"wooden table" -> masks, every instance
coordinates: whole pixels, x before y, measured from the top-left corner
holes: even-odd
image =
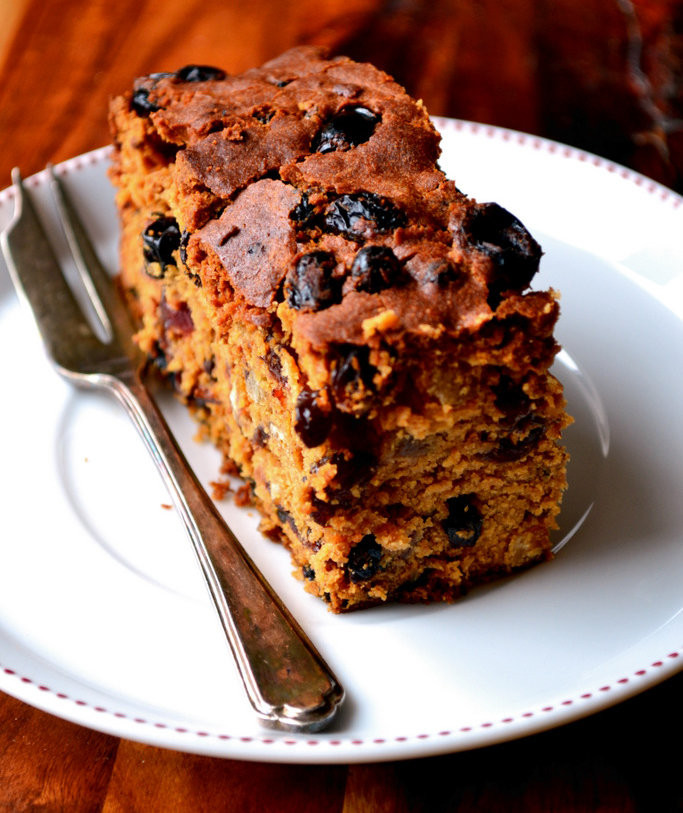
[[[135,76],[191,63],[217,64],[234,73],[263,61],[296,43],[319,43],[356,58],[373,60],[424,100],[431,112],[506,126],[554,138],[619,161],[683,193],[683,4],[678,0],[590,0],[577,6],[576,0],[400,0],[390,3],[373,0],[229,0],[217,5],[188,0],[88,0],[4,0],[0,52],[3,68],[0,89],[0,186],[8,185],[10,167],[18,164],[26,174],[108,142],[105,111],[108,97],[127,87]],[[0,693],[0,811],[199,811],[236,810],[281,811],[628,811],[681,809],[680,746],[671,745],[681,730],[681,674],[645,694],[583,721],[526,739],[471,752],[399,763],[352,766],[281,766],[198,757],[122,740],[67,723]]]

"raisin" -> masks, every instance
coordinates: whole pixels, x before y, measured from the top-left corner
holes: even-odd
[[[363,483],[370,479],[377,464],[377,459],[372,453],[358,450],[353,452],[350,458],[345,457],[339,453],[333,455],[330,461],[335,464],[337,468],[337,472],[334,479],[335,484],[344,491],[347,491],[355,485]]]
[[[309,201],[308,195],[304,191],[299,202],[290,213],[289,218],[298,223],[304,224],[311,219],[315,212],[314,208]]]
[[[341,287],[340,280],[334,279],[332,275],[336,265],[336,260],[331,253],[323,251],[313,251],[302,256],[297,262],[295,268],[289,271],[284,282],[284,292],[289,306],[298,310],[321,310],[341,301]]]
[[[489,303],[494,310],[499,303],[504,292],[508,290],[522,290],[527,287],[537,270],[542,253],[541,248],[518,219],[500,205],[493,203],[486,203],[478,206],[469,219],[468,226],[472,241],[476,247],[493,261],[496,271],[494,278],[489,282]]]
[[[332,232],[340,234],[357,241],[363,242],[367,230],[384,233],[404,225],[407,221],[404,213],[391,202],[385,198],[368,192],[361,192],[354,194],[346,194],[339,197],[328,206],[325,212],[324,219],[325,224]]]
[[[531,401],[525,393],[520,385],[515,383],[509,376],[502,375],[498,384],[492,388],[495,395],[494,405],[506,415],[502,422],[505,425],[512,426],[521,418],[528,416],[530,412]]]
[[[486,459],[498,462],[507,462],[519,459],[537,443],[543,435],[545,430],[541,420],[532,410],[532,402],[523,390],[521,384],[516,384],[509,376],[501,375],[499,383],[492,388],[495,395],[495,406],[505,414],[500,421],[500,425],[512,433],[520,434],[526,433],[525,437],[514,441],[512,437],[503,437],[499,442],[498,447],[485,455]]]
[[[433,262],[428,267],[422,281],[427,284],[435,284],[441,287],[448,285],[452,281],[456,280],[458,275],[452,263],[448,260],[444,258]]]
[[[302,568],[302,575],[305,580],[311,581],[315,579],[315,572],[312,567],[308,565],[304,565]]]
[[[320,445],[327,437],[332,427],[332,414],[322,406],[321,392],[304,389],[297,398],[295,409],[295,430],[299,435],[306,446],[310,448]]]
[[[347,150],[367,141],[372,135],[380,117],[368,109],[363,107],[354,105],[341,109],[330,121],[326,123],[313,140],[311,147],[312,151],[324,154],[330,152]]]
[[[402,267],[398,259],[390,248],[384,246],[370,245],[359,250],[354,259],[351,269],[351,276],[354,281],[357,290],[372,293],[377,293],[395,284],[400,280],[402,273]]]
[[[485,459],[495,462],[512,462],[520,459],[535,446],[545,433],[544,425],[536,422],[531,418],[526,417],[517,422],[514,428],[523,431],[528,427],[528,432],[526,436],[516,441],[509,437],[502,437],[498,442],[498,447],[483,455]]]
[[[175,75],[178,80],[186,82],[202,82],[214,80],[221,80],[226,78],[226,72],[216,67],[201,65],[187,65],[177,71]]]
[[[294,533],[298,535],[298,530],[293,517],[291,513],[286,510],[281,506],[277,506],[276,510],[278,518],[282,525],[288,524]]]
[[[316,523],[324,526],[335,513],[336,507],[328,502],[320,499],[311,490],[310,494],[310,498],[312,509],[311,516]]]
[[[146,117],[151,113],[161,109],[160,106],[150,100],[149,95],[150,89],[156,86],[157,82],[162,79],[174,77],[175,73],[163,72],[157,72],[148,75],[144,80],[146,87],[136,87],[133,93],[130,105],[131,109],[140,117]]]
[[[351,581],[356,582],[366,581],[372,578],[377,572],[381,558],[382,552],[382,548],[377,542],[373,534],[367,534],[352,548],[349,554],[346,568]]]
[[[215,404],[219,402],[210,391],[200,386],[195,386],[188,398],[189,401],[193,406],[204,409],[209,409],[211,404]]]
[[[160,109],[161,108],[149,99],[149,89],[145,88],[138,88],[133,93],[130,104],[131,109],[140,117],[146,117],[151,113]]]
[[[311,502],[314,508],[314,519],[322,524],[337,507],[350,505],[354,498],[351,492],[353,486],[363,484],[371,479],[377,466],[377,459],[375,455],[366,451],[347,451],[348,457],[339,452],[332,455],[323,457],[312,465],[310,470],[313,474],[329,463],[334,464],[337,470],[332,482],[325,488],[325,495],[335,505],[322,501],[311,492]],[[326,518],[322,521],[315,516],[316,510]]]
[[[144,231],[142,235],[144,258],[147,264],[146,271],[151,276],[163,277],[166,268],[170,265],[176,265],[173,254],[180,246],[181,237],[177,222],[173,217],[160,217],[148,226]],[[161,265],[161,273],[156,273],[149,268],[154,263]]]
[[[371,389],[376,369],[369,361],[369,348],[343,345],[339,349],[341,355],[332,374],[332,384],[334,393],[338,400],[344,400],[347,389],[357,389],[362,385]]]
[[[166,299],[162,296],[159,306],[159,313],[163,328],[165,334],[170,333],[182,336],[188,335],[193,332],[195,327],[190,310],[186,302],[181,302],[177,308],[171,307],[168,303]]]
[[[461,547],[473,547],[481,535],[482,528],[482,518],[480,513],[473,503],[474,494],[466,494],[450,498],[445,502],[448,509],[448,517],[441,523],[452,546]]]
[[[280,385],[287,385],[287,379],[282,370],[282,362],[278,353],[269,346],[266,351],[266,355],[265,360],[269,371]]]
[[[269,439],[269,435],[264,428],[260,425],[258,425],[252,437],[252,442],[254,446],[262,448],[266,446]]]

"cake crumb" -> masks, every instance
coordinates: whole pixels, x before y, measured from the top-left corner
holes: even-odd
[[[362,327],[364,338],[367,339],[375,333],[385,332],[394,328],[400,325],[400,320],[398,316],[393,310],[389,309],[382,312],[374,316],[363,320]]]
[[[240,472],[239,468],[233,460],[229,458],[225,458],[224,462],[222,464],[220,469],[221,473],[230,476],[239,476]]]
[[[229,481],[225,480],[218,481],[210,481],[209,485],[212,487],[212,498],[216,501],[222,501],[228,493],[232,492],[232,487]]]

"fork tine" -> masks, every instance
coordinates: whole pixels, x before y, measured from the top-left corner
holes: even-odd
[[[112,284],[108,274],[102,266],[89,238],[75,210],[74,206],[52,164],[48,163],[46,168],[50,177],[50,185],[60,217],[61,224],[69,246],[78,274],[88,296],[93,309],[106,335],[106,340],[111,341],[113,334],[112,326],[104,303],[112,298]]]
[[[65,186],[51,164],[47,164],[47,169],[51,180],[50,184],[60,217],[61,223],[78,273],[96,315],[99,320],[106,335],[106,341],[110,342],[115,339],[130,353],[136,353],[131,341],[134,330],[131,318],[110,276],[102,264],[83,225]]]
[[[68,368],[73,360],[71,348],[79,345],[99,343],[63,275],[61,268],[18,169],[16,167],[11,174],[16,192],[16,204],[13,219],[0,238],[0,243],[8,269],[16,288],[29,304],[47,351],[58,365]]]

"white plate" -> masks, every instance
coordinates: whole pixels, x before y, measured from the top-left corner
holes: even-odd
[[[336,617],[292,579],[287,553],[256,533],[257,517],[227,501],[222,508],[250,553],[334,668],[349,693],[344,710],[331,731],[309,737],[270,733],[258,728],[245,699],[183,531],[152,464],[118,405],[105,396],[73,392],[48,366],[29,316],[18,304],[4,269],[0,273],[0,342],[3,376],[1,401],[0,689],[37,707],[101,731],[174,749],[245,759],[312,763],[390,760],[474,748],[560,725],[626,698],[675,673],[683,662],[683,502],[681,489],[683,450],[683,330],[679,274],[683,261],[683,201],[673,193],[629,171],[579,151],[525,135],[468,123],[438,120],[444,135],[442,165],[463,190],[482,200],[496,200],[517,214],[541,241],[546,253],[535,285],[560,289],[563,311],[557,334],[567,350],[558,364],[576,422],[566,435],[573,457],[561,536],[579,530],[554,561],[470,594],[453,606],[387,607]],[[106,151],[96,151],[60,166],[107,264],[116,266],[116,220],[106,170]],[[194,429],[183,409],[171,402],[165,407],[187,453],[204,483],[216,478],[217,453],[192,441]],[[12,192],[0,192],[0,226],[12,216]],[[30,187],[44,209],[45,176],[30,178]]]

